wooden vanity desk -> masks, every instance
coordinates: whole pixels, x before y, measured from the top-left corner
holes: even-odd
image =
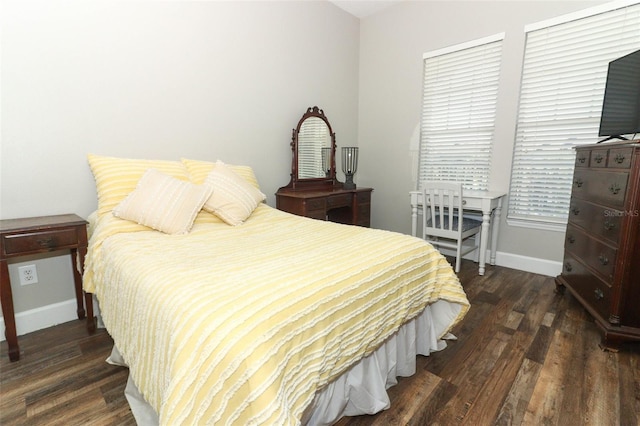
[[[280,188],[275,195],[277,209],[301,216],[346,224],[370,227],[371,188],[356,188],[352,181],[348,185],[338,181],[336,177],[336,138],[329,122],[322,109],[315,106],[307,109],[292,132],[292,137],[290,145],[292,150],[291,179],[288,185]]]
[[[370,227],[371,188],[342,189],[342,188],[327,190],[293,191],[281,189],[276,194],[276,207],[281,210],[298,215],[323,220],[366,227]]]

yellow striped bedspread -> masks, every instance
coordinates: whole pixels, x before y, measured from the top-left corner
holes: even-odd
[[[131,378],[158,414],[161,424],[298,425],[306,407],[311,403],[316,392],[374,350],[407,321],[417,316],[428,305],[440,299],[452,305],[444,334],[467,314],[469,303],[459,281],[445,259],[430,244],[410,236],[294,216],[263,204],[239,227],[228,226],[203,211],[188,235],[167,235],[106,214],[99,218],[91,236],[84,277],[84,290],[96,294],[104,323],[129,367]]]

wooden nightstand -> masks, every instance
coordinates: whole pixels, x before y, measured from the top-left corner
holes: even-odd
[[[82,277],[77,267],[78,251],[80,255],[80,265],[82,269],[87,249],[87,238],[86,221],[75,214],[59,215],[17,219],[0,220],[0,296],[5,325],[5,334],[8,345],[9,359],[16,362],[20,356],[17,338],[12,295],[7,259],[34,254],[62,250],[70,250],[77,305],[77,314],[79,319],[85,318],[85,310],[83,302]]]

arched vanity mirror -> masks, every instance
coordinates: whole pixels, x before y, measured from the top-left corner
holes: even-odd
[[[329,188],[340,184],[336,179],[335,154],[336,150],[335,135],[327,118],[322,109],[315,106],[307,109],[292,132],[292,139],[291,143],[292,153],[291,182],[285,188],[299,190],[318,188]]]
[[[357,188],[352,184],[346,186],[336,178],[336,137],[322,109],[315,106],[307,109],[293,131],[291,145],[292,153],[291,178],[288,185],[280,188],[276,194],[276,208],[294,214],[311,218],[368,227],[370,223],[371,188]]]

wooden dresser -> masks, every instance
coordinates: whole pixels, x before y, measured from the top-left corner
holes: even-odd
[[[640,340],[640,140],[597,144],[577,147],[576,159],[568,223],[566,232],[563,271],[556,279],[557,288],[561,291],[566,287],[595,319],[603,334],[601,345],[604,349],[616,350],[621,342]]]
[[[280,210],[302,216],[341,223],[370,227],[371,188],[342,189],[342,188],[299,191],[281,189],[276,194],[276,207]]]

